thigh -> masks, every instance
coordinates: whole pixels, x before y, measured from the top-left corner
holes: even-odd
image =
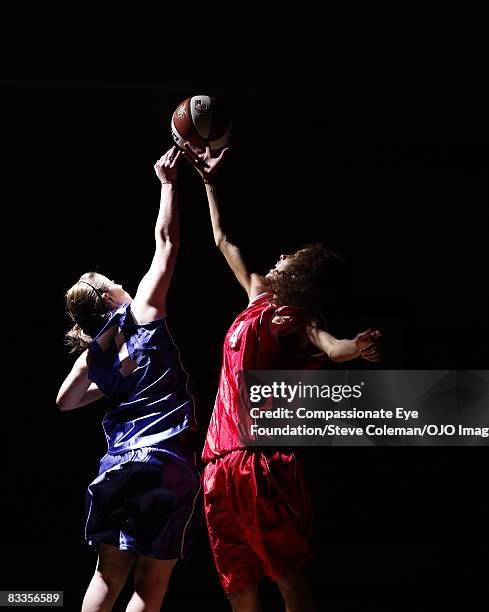
[[[142,581],[155,582],[162,582],[165,586],[169,579],[171,573],[178,559],[162,560],[140,555],[137,560],[134,577],[137,584]]]
[[[98,547],[99,553],[96,570],[105,575],[107,574],[113,577],[118,577],[127,576],[132,566],[136,559],[136,556],[127,551],[121,550],[107,543],[100,543]]]

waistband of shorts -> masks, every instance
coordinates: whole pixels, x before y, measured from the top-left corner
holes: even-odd
[[[212,459],[204,460],[206,464],[212,463],[214,464],[223,459],[230,456],[231,454],[239,452],[246,452],[263,454],[267,457],[277,452],[280,452],[286,454],[297,454],[298,450],[297,447],[289,447],[281,446],[277,447],[259,446],[246,446],[244,447],[240,447],[222,452],[219,456],[212,457]]]
[[[105,455],[114,458],[117,458],[120,462],[133,461],[138,461],[147,462],[148,457],[155,457],[158,455],[164,455],[179,460],[196,465],[197,461],[196,452],[189,449],[184,448],[166,447],[168,448],[152,447],[138,447],[140,448],[129,449],[120,453],[116,453],[108,451]]]

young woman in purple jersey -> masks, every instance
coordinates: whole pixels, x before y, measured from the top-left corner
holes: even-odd
[[[86,497],[85,539],[99,551],[97,566],[84,598],[82,612],[107,611],[111,609],[134,563],[134,592],[126,611],[159,610],[175,563],[188,555],[201,515],[200,477],[196,467],[194,434],[196,430],[195,407],[188,376],[166,322],[166,296],[175,264],[179,240],[177,169],[180,153],[173,147],[155,163],[155,171],[161,183],[160,207],[155,227],[155,252],[150,266],[139,285],[134,299],[118,284],[101,274],[90,272],[82,275],[66,294],[67,311],[74,325],[65,338],[73,351],[82,351],[58,392],[57,404],[61,411],[72,410],[91,403],[104,395],[111,399],[111,406],[102,420],[109,450],[101,460],[98,476],[89,486]]]

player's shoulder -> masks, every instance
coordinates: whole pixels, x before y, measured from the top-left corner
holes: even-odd
[[[324,327],[325,323],[324,317],[318,312],[303,307],[283,305],[276,308],[270,313],[269,326],[269,332],[272,337],[278,340],[287,336],[299,336],[305,338],[307,337],[307,331],[310,326]]]
[[[254,307],[258,306],[269,305],[271,308],[273,305],[273,294],[269,292],[265,291],[258,294],[250,299],[245,310],[246,311]]]
[[[300,321],[306,323],[320,324],[324,318],[319,312],[299,306],[280,305],[274,310],[271,322],[277,324],[283,324],[291,320]]]

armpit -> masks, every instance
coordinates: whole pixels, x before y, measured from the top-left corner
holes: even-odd
[[[318,353],[317,348],[310,341],[308,337],[307,331],[310,326],[314,326],[318,324],[317,320],[295,314],[293,315],[276,315],[271,319],[270,326],[270,331],[271,335],[284,351],[292,353],[305,353],[315,355]]]
[[[272,324],[280,325],[284,325],[283,324],[291,321],[293,317],[289,316],[275,315],[272,319]]]
[[[284,351],[294,353],[303,351],[309,343],[305,330],[305,321],[292,316],[284,315],[275,315],[270,322],[270,332],[272,337],[280,346]]]

